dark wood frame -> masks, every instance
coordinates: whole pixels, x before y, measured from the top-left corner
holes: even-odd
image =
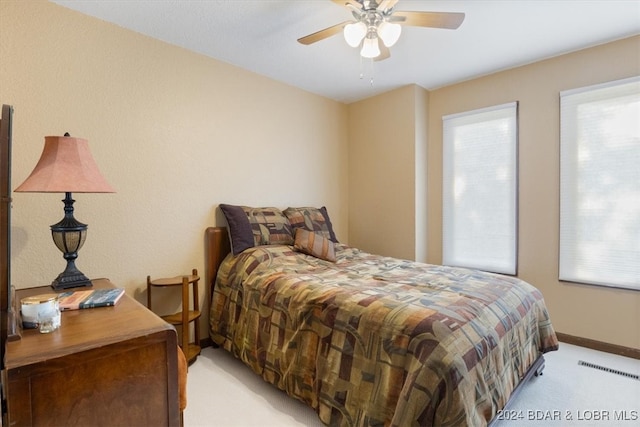
[[[11,240],[10,236],[11,216],[11,155],[12,133],[12,120],[13,108],[9,105],[2,105],[2,110],[0,124],[0,246],[0,309],[1,313],[0,326],[0,369],[4,369],[4,356],[6,339],[14,334],[15,324],[12,307],[11,294],[11,273],[10,262]]]
[[[208,227],[205,231],[205,282],[207,287],[209,306],[210,310],[217,273],[222,262],[229,253],[231,248],[228,233],[226,227]],[[532,378],[542,375],[545,365],[545,360],[541,352],[538,357],[532,364],[521,378],[519,382],[514,389],[503,410],[508,408],[522,389],[524,385]],[[489,424],[490,425],[497,421],[495,417]]]
[[[218,270],[223,260],[231,251],[231,247],[227,229],[226,227],[208,227],[205,231],[205,283],[207,291],[208,307],[210,309],[214,286]]]

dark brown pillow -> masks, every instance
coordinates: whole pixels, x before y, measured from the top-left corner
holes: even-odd
[[[302,228],[297,228],[295,231],[294,249],[304,253],[327,261],[336,262],[336,259],[334,243],[322,235],[317,233],[314,233]]]

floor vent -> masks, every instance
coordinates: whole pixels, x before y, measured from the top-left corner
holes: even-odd
[[[579,365],[596,369],[607,372],[612,373],[633,379],[640,380],[640,376],[639,375],[621,371],[598,365],[580,360],[578,363]]]

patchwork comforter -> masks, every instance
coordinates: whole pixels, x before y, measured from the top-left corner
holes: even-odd
[[[291,246],[259,246],[226,258],[219,270],[213,296],[210,317],[210,334],[213,341],[239,358],[267,381],[314,408],[326,425],[484,426],[504,405],[527,369],[541,353],[557,349],[558,343],[541,293],[534,287],[516,278],[466,269],[423,264],[374,255],[337,243],[337,263],[328,262],[294,251]]]

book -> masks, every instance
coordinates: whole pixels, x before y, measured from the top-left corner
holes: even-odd
[[[112,306],[116,305],[126,290],[119,288],[114,289],[104,289],[73,291],[68,291],[60,294],[58,301],[60,310],[72,310]]]

